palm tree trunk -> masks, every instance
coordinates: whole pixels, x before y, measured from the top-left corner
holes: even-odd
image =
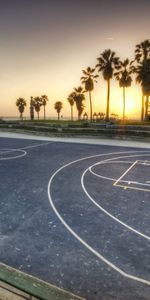
[[[23,113],[21,111],[20,116],[21,121],[23,118]]]
[[[106,114],[106,121],[110,120],[109,119],[109,113],[110,99],[110,79],[108,79],[107,84],[107,101]]]
[[[125,120],[125,87],[123,87],[123,123]]]
[[[147,94],[146,98],[145,107],[145,120],[149,119],[148,118],[148,108],[149,96]]]
[[[73,106],[71,106],[71,121],[73,121]]]
[[[145,120],[144,119],[144,94],[142,92],[142,100],[141,113],[141,121]]]
[[[34,120],[34,108],[32,104],[30,104],[30,119],[31,121]]]
[[[89,91],[89,95],[90,103],[90,119],[92,122],[93,117],[92,106],[92,104],[91,91]]]
[[[37,112],[38,116],[38,121],[39,119],[39,112]]]
[[[44,121],[45,119],[46,115],[45,108],[45,104],[44,106]]]
[[[60,120],[60,113],[58,111],[58,120]]]

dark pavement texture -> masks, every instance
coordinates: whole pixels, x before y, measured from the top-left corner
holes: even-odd
[[[64,168],[57,173],[52,182],[51,189],[51,194],[53,202],[58,211],[67,224],[89,245],[113,264],[128,274],[150,281],[150,267],[149,263],[150,249],[150,241],[123,226],[111,218],[92,203],[83,190],[81,183],[81,177],[85,169],[98,162],[110,158],[114,161],[93,166],[92,171],[101,176],[109,177],[117,180],[135,160],[150,160],[150,151],[146,150],[119,147],[49,142],[1,138],[0,143],[0,261],[84,297],[89,300],[110,300],[114,299],[121,300],[150,300],[150,289],[149,285],[126,278],[106,264],[87,249],[65,228],[56,215],[50,205],[47,190],[49,180],[55,171],[72,161],[89,156],[102,155],[77,162]],[[150,206],[150,192],[142,191],[113,186],[114,181],[95,176],[88,169],[84,178],[84,185],[87,191],[96,202],[114,216],[147,236],[150,236],[150,220],[149,216]],[[145,169],[139,165],[131,173],[131,180],[150,180],[150,166]],[[125,156],[132,154],[127,151],[133,151],[132,155],[140,154],[138,158]],[[24,149],[26,156],[19,157]],[[124,180],[130,180],[129,172]],[[114,154],[117,152],[126,152],[126,154]],[[107,156],[108,152],[113,154]]]

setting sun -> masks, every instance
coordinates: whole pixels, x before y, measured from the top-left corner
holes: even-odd
[[[126,101],[126,114],[132,114],[133,116],[136,106],[135,102],[132,98],[128,98]]]

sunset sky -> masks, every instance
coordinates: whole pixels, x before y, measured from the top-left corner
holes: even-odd
[[[122,59],[128,58],[132,59],[134,54],[135,45],[150,37],[150,0],[145,0],[141,1],[135,0],[128,0],[124,1],[112,0],[71,1],[63,0],[0,0],[0,64],[1,68],[0,77],[0,116],[17,116],[18,112],[16,107],[15,102],[18,97],[24,97],[29,102],[30,96],[39,96],[45,93],[49,98],[49,102],[47,106],[47,116],[55,116],[54,101],[62,101],[65,105],[62,113],[64,117],[70,115],[70,107],[67,100],[67,96],[72,92],[73,87],[77,87],[81,84],[79,79],[82,75],[82,70],[89,66],[94,67],[97,62],[96,59],[104,50],[109,48],[114,51]],[[126,114],[130,117],[140,117],[141,90],[138,85],[133,84],[127,91],[127,109]],[[101,112],[105,112],[106,102],[106,83],[100,75],[100,77],[93,93],[93,111]],[[122,113],[122,90],[118,87],[118,83],[113,80],[111,84],[111,113]],[[89,103],[87,94],[86,99],[86,111],[89,112]],[[29,116],[29,104],[25,111],[25,116]]]

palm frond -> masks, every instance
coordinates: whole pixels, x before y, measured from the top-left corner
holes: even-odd
[[[116,72],[115,71],[114,76],[118,76],[120,73],[121,72]]]
[[[104,64],[105,63],[103,58],[101,57],[97,58],[97,59],[99,63],[100,64]]]
[[[95,69],[94,67],[92,70],[91,68],[91,73],[94,73]]]
[[[86,70],[82,70],[82,72],[86,75],[88,75],[88,72]]]

